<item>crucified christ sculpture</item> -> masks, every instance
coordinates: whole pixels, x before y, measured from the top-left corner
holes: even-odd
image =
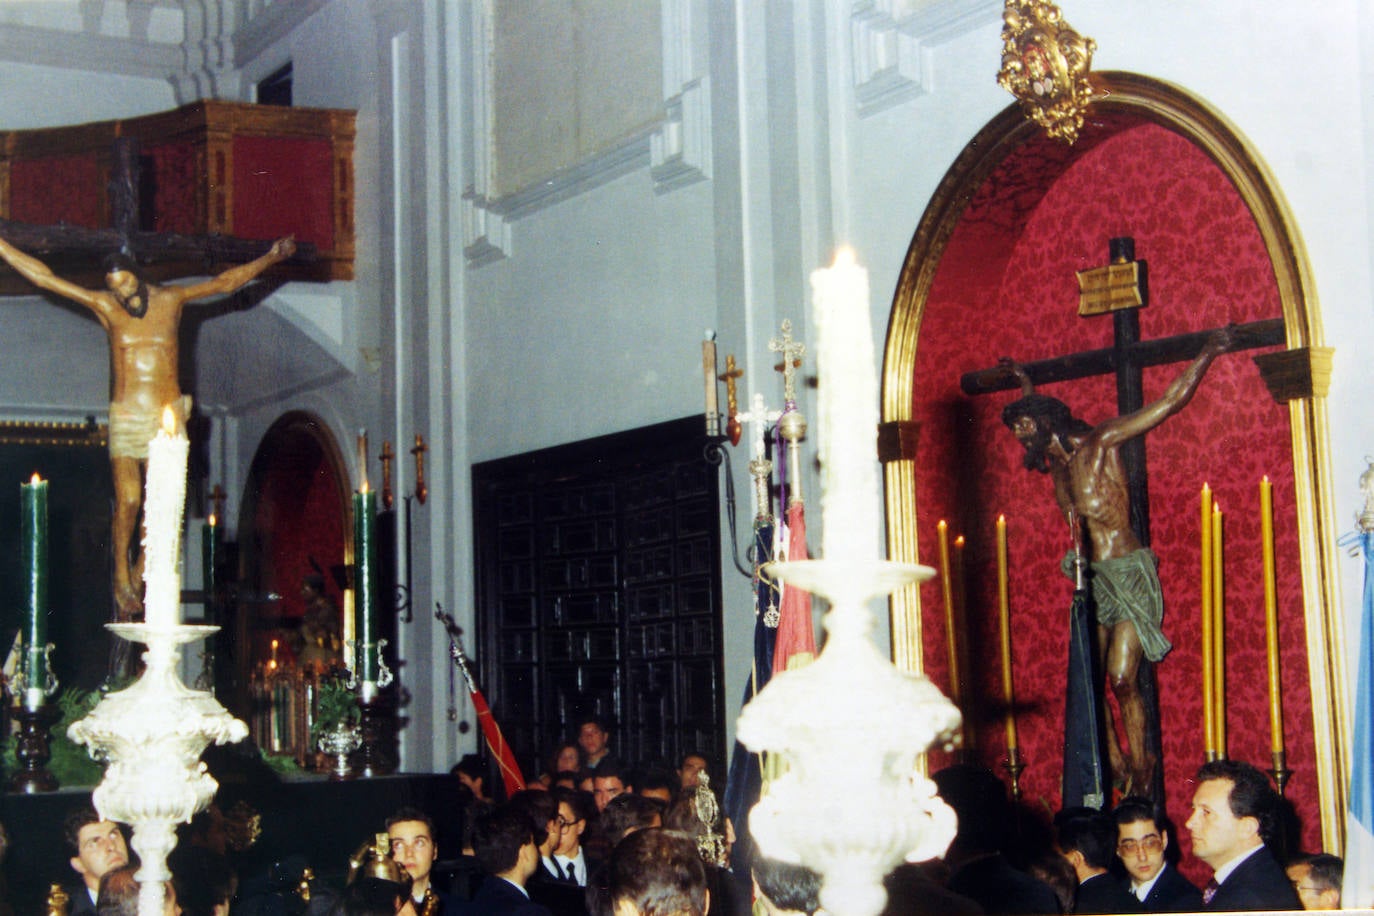
[[[87,307],[106,330],[110,345],[112,379],[109,415],[109,447],[115,499],[112,528],[114,594],[120,620],[134,620],[143,610],[137,582],[142,560],[141,546],[131,555],[137,521],[142,505],[143,477],[146,470],[149,443],[159,426],[162,408],[172,406],[184,424],[189,412],[189,397],[183,397],[178,385],[178,331],[183,307],[187,302],[234,292],[295,252],[295,241],[290,237],[278,240],[258,259],[229,269],[208,280],[184,285],[149,285],[139,275],[133,259],[117,253],[105,260],[105,289],[89,290],[55,275],[43,262],[21,251],[0,237],[0,255],[12,268],[36,286]]]
[[[1098,651],[1106,677],[1117,700],[1128,747],[1123,750],[1108,717],[1108,748],[1114,773],[1125,773],[1127,793],[1148,791],[1155,762],[1145,740],[1147,712],[1135,679],[1142,657],[1156,663],[1172,648],[1161,629],[1163,602],[1154,553],[1142,544],[1130,524],[1130,500],[1120,448],[1155,427],[1187,405],[1215,357],[1234,346],[1234,330],[1228,326],[1212,333],[1197,356],[1156,401],[1133,412],[1104,421],[1095,427],[1076,417],[1061,400],[1034,392],[1030,378],[1018,363],[1004,359],[1002,368],[1021,382],[1022,397],[1003,408],[1002,419],[1025,449],[1025,468],[1050,475],[1058,507],[1074,530],[1074,542],[1081,544],[1080,525],[1086,525],[1098,625]],[[1066,558],[1066,572],[1073,577],[1072,558]]]

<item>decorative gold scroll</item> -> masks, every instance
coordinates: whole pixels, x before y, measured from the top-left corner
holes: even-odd
[[[1076,141],[1092,91],[1088,76],[1096,42],[1082,36],[1064,22],[1058,6],[1044,0],[1006,0],[1004,12],[1002,67],[997,78],[999,84],[1017,98],[1026,116],[1045,129],[1050,137],[1072,144]]]

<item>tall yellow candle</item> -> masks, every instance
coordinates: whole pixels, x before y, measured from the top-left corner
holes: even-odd
[[[1271,748],[1274,753],[1284,752],[1285,746],[1282,718],[1281,685],[1279,649],[1274,535],[1273,527],[1272,484],[1266,474],[1260,484],[1261,522],[1264,598],[1270,717],[1271,723]]]
[[[999,515],[996,525],[996,541],[1000,632],[1005,727],[1008,752],[1016,750],[1018,746],[1014,708],[1014,698],[1009,605],[1007,533],[1005,515]]]
[[[1214,722],[1216,751],[1223,759],[1227,756],[1225,652],[1225,613],[1223,515],[1218,504],[1214,503],[1212,517],[1212,580],[1213,682]]]
[[[1216,738],[1214,716],[1214,691],[1213,676],[1214,640],[1212,610],[1212,492],[1209,484],[1203,483],[1201,493],[1200,550],[1200,607],[1201,679],[1204,744],[1206,759],[1213,759],[1216,751]]]
[[[960,706],[960,685],[956,622],[954,612],[953,592],[947,522],[942,519],[937,523],[937,544],[946,632],[950,697],[956,706]]]

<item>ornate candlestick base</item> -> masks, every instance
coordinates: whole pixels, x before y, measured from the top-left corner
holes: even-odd
[[[1018,748],[1013,747],[1008,749],[1007,757],[1002,763],[1003,768],[1007,770],[1011,779],[1011,791],[1014,799],[1019,800],[1021,796],[1021,792],[1019,784],[1019,778],[1026,766],[1020,755]]]
[[[127,689],[107,695],[88,716],[73,724],[67,732],[73,741],[87,746],[93,758],[108,761],[104,778],[91,797],[100,817],[132,825],[132,843],[143,865],[135,876],[140,883],[139,914],[149,916],[162,913],[165,882],[171,878],[165,860],[176,844],[175,827],[206,807],[218,787],[199,758],[210,741],[220,744],[236,742],[247,736],[247,725],[231,716],[208,692],[187,689],[177,674],[181,645],[204,638],[220,629],[214,626],[110,624],[106,628],[128,641],[146,643],[144,675]]]
[[[12,713],[18,723],[16,747],[17,770],[10,781],[10,791],[16,793],[31,794],[54,791],[59,787],[58,780],[45,768],[50,756],[48,729],[58,717],[56,711],[46,703],[35,710],[25,705],[18,706]]]
[[[1274,780],[1280,796],[1284,795],[1287,784],[1294,772],[1286,767],[1286,751],[1282,750],[1272,751],[1272,759],[1273,767],[1267,771]]]
[[[955,834],[956,816],[936,794],[934,783],[915,770],[918,754],[936,744],[949,746],[960,721],[958,710],[926,678],[900,671],[879,654],[869,635],[874,621],[865,604],[869,598],[934,574],[929,568],[882,561],[859,563],[812,560],[770,564],[768,572],[783,579],[788,587],[799,586],[832,599],[832,609],[824,620],[831,637],[812,664],[776,675],[744,709],[737,723],[738,737],[750,750],[780,753],[789,768],[751,812],[750,828],[765,855],[805,865],[825,875],[820,903],[829,912],[871,916],[882,911],[886,898],[882,877],[903,861],[920,861],[942,855]],[[851,791],[838,795],[823,789],[837,771],[849,773]]]
[[[364,682],[358,700],[361,713],[359,728],[362,744],[353,756],[354,767],[361,776],[370,777],[395,773],[398,763],[395,748],[395,716],[397,703],[394,694],[378,690]]]

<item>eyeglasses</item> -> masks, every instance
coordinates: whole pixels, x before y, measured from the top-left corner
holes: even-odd
[[[1138,839],[1125,839],[1120,841],[1117,846],[1118,852],[1131,856],[1141,849],[1147,853],[1154,853],[1162,850],[1162,837],[1158,834],[1149,834]]]
[[[568,830],[583,819],[580,818],[568,820],[560,815],[555,819],[560,830]]]

